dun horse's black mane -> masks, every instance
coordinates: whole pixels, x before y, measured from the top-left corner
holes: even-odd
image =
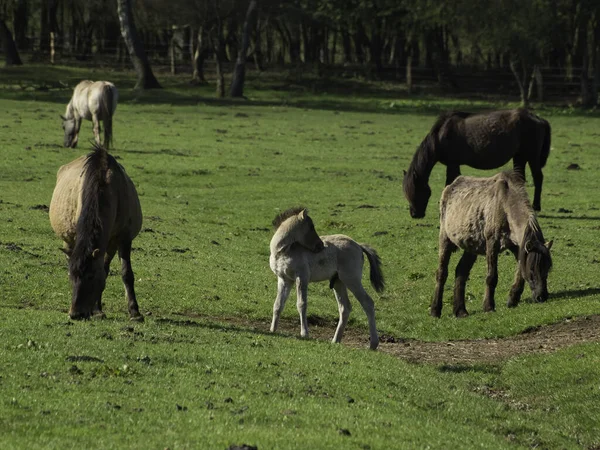
[[[300,206],[296,206],[298,207],[293,207],[286,210],[279,214],[273,219],[272,224],[276,230],[284,221],[293,216],[298,214],[307,208]]]
[[[70,273],[72,277],[78,278],[85,272],[92,258],[92,251],[99,247],[102,231],[102,222],[101,211],[108,201],[106,194],[106,175],[109,168],[117,164],[113,157],[109,155],[106,148],[94,143],[92,152],[87,155],[84,167],[84,184],[81,197],[81,212],[76,227],[76,241],[69,262]]]

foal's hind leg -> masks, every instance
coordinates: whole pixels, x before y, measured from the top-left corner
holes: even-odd
[[[343,280],[344,283],[357,299],[361,305],[367,316],[369,328],[370,340],[370,350],[376,350],[379,343],[379,339],[375,319],[375,309],[373,300],[367,293],[362,285],[360,277],[350,280]]]
[[[300,318],[301,333],[301,337],[306,338],[308,337],[307,307],[308,278],[302,277],[297,277],[296,281],[297,299],[297,308]]]
[[[499,240],[491,238],[486,241],[487,276],[486,279],[486,291],[483,306],[483,310],[486,312],[495,311],[495,301],[494,297],[498,279],[498,268]]]
[[[124,284],[128,303],[128,308],[131,320],[143,322],[144,318],[140,313],[134,289],[134,274],[131,266],[131,262],[130,258],[131,254],[131,240],[128,239],[121,242],[119,249],[119,256],[121,260],[122,268],[122,280]]]
[[[278,276],[278,290],[276,299],[274,303],[273,310],[273,316],[270,331],[274,333],[277,329],[280,317],[281,314],[285,306],[286,301],[290,293],[293,283],[290,282]]]
[[[454,313],[457,318],[469,316],[465,305],[465,287],[471,270],[477,258],[476,254],[469,253],[465,251],[462,256],[457,265],[455,272],[454,305]]]
[[[340,316],[337,328],[333,338],[333,343],[340,343],[342,339],[344,331],[347,325],[352,308],[345,285],[338,279],[335,283],[333,287],[336,299],[338,303],[339,315]]]
[[[440,317],[443,304],[443,293],[444,287],[448,274],[448,266],[451,254],[455,247],[444,233],[440,235],[439,252],[439,266],[436,275],[436,286],[433,299],[430,308],[430,315],[433,317]]]
[[[525,281],[521,273],[521,269],[519,264],[518,255],[518,247],[516,248],[510,248],[511,251],[515,257],[517,264],[514,280],[513,284],[510,290],[509,297],[507,303],[507,307],[512,308],[517,306],[520,300],[525,285]]]

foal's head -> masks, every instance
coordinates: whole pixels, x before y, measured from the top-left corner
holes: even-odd
[[[283,228],[284,233],[294,241],[310,251],[317,252],[323,250],[324,246],[323,242],[318,235],[315,229],[312,219],[308,215],[308,211],[304,208],[303,207],[292,208],[280,214],[273,220],[273,224],[276,229]]]
[[[544,302],[548,299],[547,280],[549,272],[552,266],[552,261],[550,251],[553,241],[543,243],[537,240],[529,240],[524,244],[520,250],[520,268],[522,276],[528,283],[531,289],[534,302]]]
[[[62,121],[62,127],[64,131],[64,147],[71,148],[76,148],[78,141],[78,132],[75,119],[68,119],[61,115]]]
[[[403,191],[405,196],[409,203],[410,211],[411,218],[423,218],[431,195],[431,190],[426,179],[424,177],[420,177],[413,171],[409,169],[409,172],[404,171],[403,186]]]

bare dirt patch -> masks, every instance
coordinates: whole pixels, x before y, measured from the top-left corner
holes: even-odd
[[[470,365],[485,363],[493,363],[523,354],[550,353],[577,344],[593,342],[600,342],[600,315],[564,319],[554,324],[530,328],[518,335],[505,338],[429,342],[384,335],[380,336],[379,350],[414,363],[445,364],[451,365],[456,364]],[[330,340],[334,334],[336,322],[313,316],[309,316],[311,339]],[[368,348],[368,332],[360,329],[347,328],[343,340],[344,345],[357,348]],[[265,322],[251,322],[236,318],[214,318],[215,320],[237,326],[247,327],[257,331],[268,332],[269,324]],[[278,333],[293,336],[299,335],[299,325],[294,321],[282,320]]]

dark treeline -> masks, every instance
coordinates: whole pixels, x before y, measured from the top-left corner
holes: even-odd
[[[336,73],[357,74],[374,79],[396,80],[405,83],[410,92],[419,77],[435,82],[445,89],[456,92],[467,91],[475,85],[492,92],[509,84],[525,104],[532,100],[543,101],[546,95],[576,92],[583,106],[597,105],[600,80],[600,0],[288,0],[85,0],[0,0],[0,37],[7,65],[32,59],[53,62],[68,59],[124,63],[130,61],[129,43],[125,42],[118,5],[130,3],[138,36],[151,64],[170,64],[172,71],[188,69],[194,82],[204,83],[207,63],[215,70],[219,96],[225,94],[223,73],[231,66],[237,85],[231,88],[232,95],[239,95],[243,89],[244,65],[249,62],[257,69],[288,66],[313,71],[318,77]]]

